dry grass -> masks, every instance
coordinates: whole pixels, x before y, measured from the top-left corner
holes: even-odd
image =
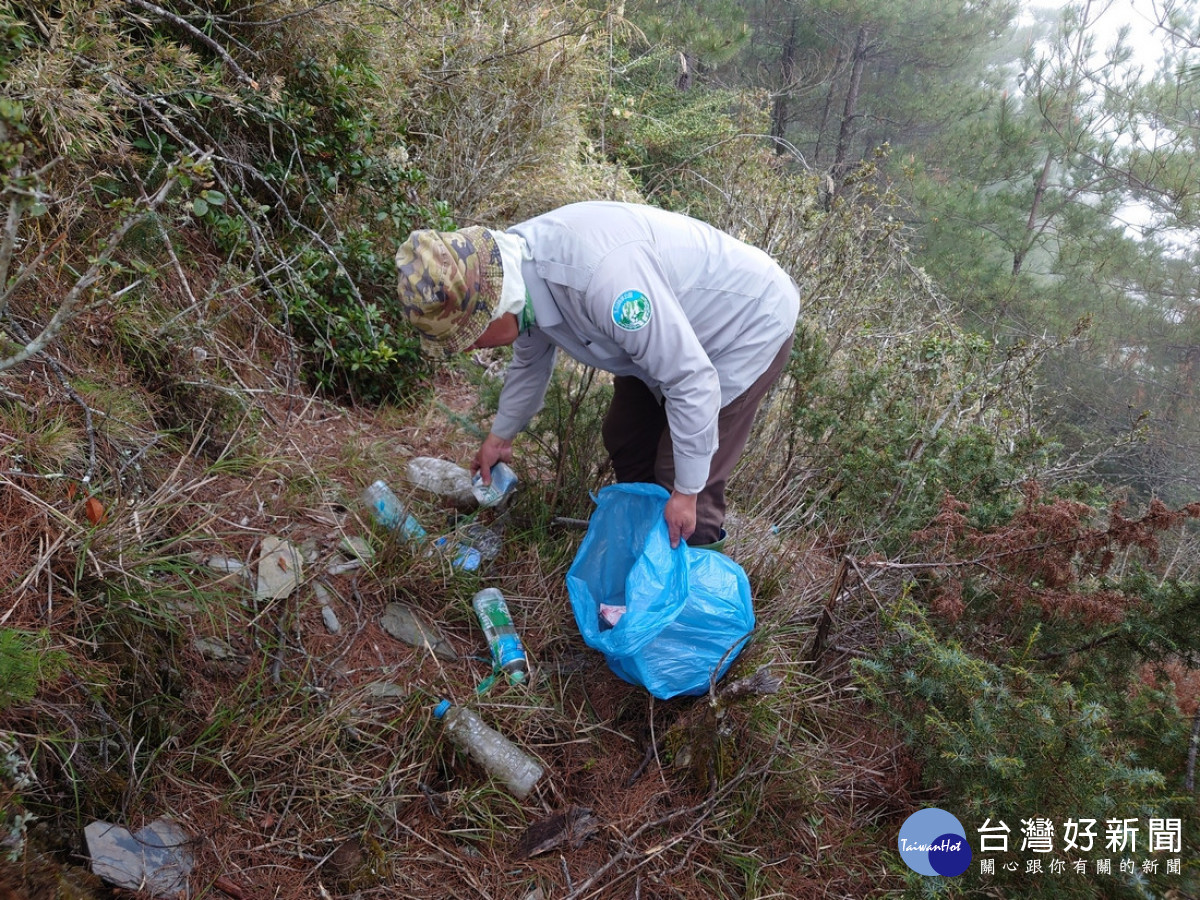
[[[508,596],[536,672],[531,685],[474,692],[490,665],[468,601],[478,582],[382,541],[373,567],[328,576],[342,538],[371,536],[355,497],[376,476],[403,485],[404,462],[412,454],[469,460],[475,440],[451,424],[447,409],[470,421],[476,392],[463,373],[447,373],[421,405],[406,411],[343,409],[290,390],[252,354],[226,361],[241,374],[251,428],[233,455],[122,434],[119,447],[101,442],[104,459],[142,453],[137,491],[112,478],[99,484],[109,518],[94,527],[60,480],[0,475],[0,575],[9,589],[1,614],[7,627],[47,628],[72,661],[65,676],[28,705],[7,710],[4,723],[41,779],[23,801],[44,820],[34,843],[70,855],[82,854],[79,826],[97,818],[136,827],[163,813],[177,818],[195,837],[197,895],[291,898],[368,897],[546,897],[877,896],[895,884],[881,852],[893,842],[883,826],[907,814],[916,773],[894,736],[873,726],[846,685],[843,650],[834,650],[814,673],[804,658],[834,572],[814,546],[761,539],[763,523],[741,519],[731,546],[760,586],[760,633],[729,678],[769,666],[783,688],[727,704],[718,719],[706,698],[659,702],[615,677],[577,635],[563,580],[580,534],[564,530],[539,541],[524,529],[537,507],[515,509],[502,555],[486,579]],[[429,709],[440,696],[472,703],[485,718],[545,762],[550,775],[527,802],[517,803],[448,745]],[[286,599],[255,602],[248,578],[207,568],[211,555],[253,563],[267,534],[284,536],[306,552],[304,583]],[[448,662],[394,640],[378,624],[383,607],[402,598],[442,628],[460,658]],[[517,850],[528,825],[572,808],[588,808],[598,827],[589,837],[527,860]],[[313,592],[317,579],[331,592],[342,630],[329,634]],[[414,497],[425,523],[436,531],[450,513]],[[232,651],[225,661],[203,652],[197,638],[217,639]],[[382,683],[400,687],[395,698],[375,694]]]

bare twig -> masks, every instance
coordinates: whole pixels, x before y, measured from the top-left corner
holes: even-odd
[[[35,272],[46,257],[57,250],[66,241],[66,233],[60,235],[42,248],[34,259],[22,268],[12,282],[0,295],[0,317],[6,311],[9,299],[14,296],[18,288]]]
[[[127,0],[130,4],[176,26],[184,31],[195,40],[203,44],[218,55],[221,59],[242,82],[256,90],[259,86],[258,82],[246,73],[220,44],[185,19],[155,4],[142,0]]]
[[[108,266],[120,245],[131,229],[165,201],[178,178],[171,177],[150,197],[143,197],[140,202],[143,208],[139,211],[125,215],[102,243],[100,253],[93,258],[87,270],[76,280],[52,317],[37,336],[26,343],[25,347],[6,358],[0,360],[0,371],[13,367],[41,353],[75,315],[78,305]],[[208,161],[205,155],[199,163]]]
[[[0,238],[0,316],[5,310],[9,291],[5,289],[8,279],[8,272],[15,248],[18,226],[21,218],[22,200],[21,196],[15,192],[7,192],[11,194],[3,234]],[[13,179],[19,178],[22,172],[19,165],[12,170]],[[3,130],[0,130],[0,141],[6,136]]]
[[[278,25],[293,19],[310,15],[325,7],[345,2],[345,0],[320,0],[311,6],[269,19],[234,18],[230,16],[214,15],[206,9],[205,13],[215,20],[233,26],[254,26],[261,27]],[[255,9],[274,5],[275,0],[266,0],[266,2],[251,4],[239,7],[237,12],[243,16]]]
[[[807,657],[809,668],[815,668],[824,650],[829,631],[832,626],[833,618],[833,608],[842,595],[850,568],[849,557],[843,557],[836,574],[814,635]]]

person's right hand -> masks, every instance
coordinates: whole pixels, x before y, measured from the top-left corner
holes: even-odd
[[[686,542],[695,531],[697,518],[697,494],[684,494],[673,490],[667,502],[664,512],[664,517],[667,521],[671,548],[679,547],[680,540]]]
[[[491,485],[491,469],[498,462],[512,463],[512,440],[501,438],[491,432],[482,443],[474,458],[471,468],[471,475],[480,474],[483,485]]]

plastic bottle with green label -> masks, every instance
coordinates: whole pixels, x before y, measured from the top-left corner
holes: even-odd
[[[510,683],[520,683],[528,678],[528,661],[519,635],[516,629],[503,594],[497,588],[486,588],[476,593],[472,602],[489,645],[495,668],[504,671]]]
[[[476,474],[472,482],[474,494],[480,505],[484,507],[492,507],[497,506],[509,497],[516,489],[518,482],[515,472],[505,463],[499,462],[492,467],[489,474],[490,484],[484,485],[480,474]]]

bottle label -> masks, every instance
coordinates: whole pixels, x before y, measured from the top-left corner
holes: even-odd
[[[524,670],[526,666],[526,655],[503,596],[493,589],[486,589],[475,596],[473,604],[488,642],[495,666],[510,673],[519,670]]]
[[[498,668],[506,670],[510,667],[516,665],[523,665],[525,661],[525,654],[519,637],[515,632],[497,635],[490,645],[495,664]]]
[[[490,604],[479,607],[478,612],[485,626],[489,625],[497,631],[514,628],[514,624],[508,611],[504,606],[497,604]]]
[[[427,538],[427,532],[411,514],[406,516],[403,524],[400,529],[402,536],[409,541],[419,543],[423,541]]]
[[[473,492],[480,505],[485,507],[497,505],[513,491],[517,484],[517,475],[504,463],[497,463],[490,472],[492,482],[488,485],[484,485],[480,475],[476,475],[473,481]]]
[[[478,571],[484,559],[479,551],[472,547],[454,542],[447,536],[441,536],[434,541],[434,546],[440,551],[451,558],[451,565],[455,568],[465,571]]]

